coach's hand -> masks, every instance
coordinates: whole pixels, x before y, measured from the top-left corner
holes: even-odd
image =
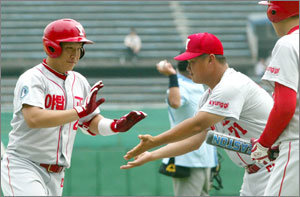
[[[255,160],[260,163],[266,164],[270,162],[268,151],[269,151],[269,148],[263,146],[259,143],[257,139],[253,138],[250,139],[252,140],[250,140],[252,144],[251,156],[252,160]]]
[[[114,132],[125,132],[127,131],[137,123],[143,119],[147,116],[147,114],[141,111],[131,111],[131,112],[125,115],[119,119],[117,120],[115,119],[113,123],[112,121],[111,128]]]
[[[140,143],[135,147],[129,151],[128,151],[124,157],[124,159],[128,160],[137,156],[143,153],[148,150],[157,146],[157,142],[156,144],[155,139],[153,136],[146,134],[148,135],[139,135],[138,138],[140,139]]]
[[[100,99],[96,101],[97,94],[100,89],[104,86],[102,82],[103,81],[98,81],[98,82],[94,84],[94,85],[91,89],[89,94],[86,98],[83,105],[82,106],[78,106],[74,107],[77,113],[79,118],[82,118],[86,116],[95,111],[98,106],[102,104],[105,100],[104,98],[100,98]]]
[[[143,165],[144,164],[153,160],[152,157],[152,156],[151,152],[147,152],[147,151],[143,153],[134,158],[134,161],[127,162],[127,164],[125,165],[123,165],[119,168],[122,169],[127,169],[132,168]]]

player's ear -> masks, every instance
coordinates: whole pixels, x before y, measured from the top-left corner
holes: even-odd
[[[209,54],[209,59],[208,60],[210,64],[214,62],[216,60],[216,56],[213,54]]]

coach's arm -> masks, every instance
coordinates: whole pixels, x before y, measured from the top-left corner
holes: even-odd
[[[183,140],[199,133],[206,130],[206,129],[223,120],[225,117],[210,113],[199,111],[194,117],[187,119],[169,130],[164,132],[158,136],[142,135],[137,136],[141,139],[139,144],[131,150],[127,152],[127,154],[123,157],[127,160],[132,158],[152,148],[163,145]]]

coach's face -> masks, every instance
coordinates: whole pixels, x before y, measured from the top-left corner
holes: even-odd
[[[189,72],[192,78],[193,82],[202,84],[206,84],[207,78],[209,78],[210,74],[209,75],[210,71],[209,65],[210,63],[210,55],[208,55],[204,54],[204,55],[188,60],[188,64],[189,62],[187,69]]]
[[[74,66],[78,63],[80,57],[82,45],[83,45],[82,43],[74,42],[64,42],[66,43],[61,43],[62,51],[61,55],[57,58],[55,58],[57,65],[57,71],[61,72],[62,73],[73,70]]]

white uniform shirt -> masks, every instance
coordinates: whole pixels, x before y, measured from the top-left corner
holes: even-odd
[[[28,127],[25,121],[21,110],[23,104],[40,107],[40,108],[50,110],[60,110],[71,109],[83,102],[90,90],[90,86],[87,80],[80,74],[76,72],[69,71],[66,76],[56,72],[45,64],[45,59],[44,62],[28,70],[20,76],[17,82],[14,93],[14,111],[13,118],[11,122],[12,130],[9,134],[9,142],[7,148],[7,154],[13,154],[16,156],[25,158],[37,163],[56,164],[70,167],[71,156],[78,125],[78,121],[74,121],[61,126],[46,128],[36,128],[32,129]],[[100,113],[99,108],[93,114]]]
[[[273,105],[273,98],[262,88],[245,75],[230,68],[228,68],[223,75],[219,83],[212,90],[208,88],[200,102],[200,107],[199,111],[202,111],[226,117],[223,121],[216,124],[212,129],[222,133],[232,135],[244,139],[259,138],[266,124],[270,112]],[[226,150],[227,154],[231,158],[233,162],[240,166],[244,166],[254,163],[251,159],[250,155],[242,154],[235,152]]]
[[[297,101],[295,114],[283,132],[276,141],[275,144],[277,144],[282,141],[287,141],[292,140],[299,139],[299,94],[298,90],[299,74],[299,28],[290,34],[284,36],[279,39],[276,44],[272,52],[271,60],[262,79],[266,81],[270,85],[273,90],[275,86],[273,82],[277,82],[296,91],[297,93]]]
[[[187,78],[180,74],[177,74],[180,92],[181,100],[181,105],[179,108],[175,109],[169,106],[168,111],[170,123],[172,128],[178,124],[186,119],[194,116],[197,111],[198,106],[200,97],[203,95],[204,91],[203,85],[194,83],[192,80]],[[175,164],[180,166],[193,167],[215,167],[217,164],[216,147],[209,145],[204,142],[198,150],[193,151],[186,154],[175,157]],[[163,163],[168,164],[169,158],[163,159]],[[166,93],[169,94],[169,89]]]

